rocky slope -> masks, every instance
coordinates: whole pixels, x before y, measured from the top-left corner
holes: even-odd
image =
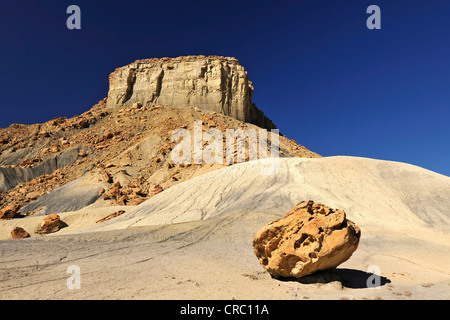
[[[171,161],[170,152],[178,142],[172,141],[171,136],[175,129],[186,128],[193,136],[194,121],[201,121],[203,131],[212,128],[217,129],[224,133],[229,128],[260,129],[255,126],[215,112],[206,112],[196,108],[180,108],[158,105],[146,107],[136,103],[128,107],[113,110],[107,106],[107,99],[104,99],[87,112],[72,118],[56,118],[42,124],[26,125],[13,125],[0,131],[0,209],[13,205],[19,205],[21,215],[40,214],[77,210],[94,203],[99,206],[110,205],[137,205],[161,191],[190,178],[226,166],[225,164],[208,164],[176,165]],[[319,156],[284,136],[280,136],[280,156],[319,157]]]

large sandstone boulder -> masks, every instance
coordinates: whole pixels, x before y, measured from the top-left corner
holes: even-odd
[[[189,107],[218,112],[235,118],[242,121],[249,122],[264,128],[271,129],[276,128],[270,119],[252,103],[253,85],[248,79],[247,73],[236,58],[213,56],[185,56],[183,57],[139,60],[129,65],[116,69],[109,77],[109,90],[107,102],[107,106],[114,109],[125,107],[130,107],[134,104],[146,106],[155,105],[165,105],[177,107]]]
[[[347,219],[344,210],[335,210],[321,204],[317,204],[312,201],[303,201],[298,204],[282,218],[276,220],[264,226],[253,238],[254,252],[262,265],[274,278],[285,277],[292,277],[299,278],[313,273],[317,271],[334,268],[349,259],[358,246],[360,235],[360,230],[354,223]]]

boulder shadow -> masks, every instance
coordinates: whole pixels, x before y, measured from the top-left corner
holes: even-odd
[[[340,268],[338,269],[334,269],[316,272],[316,273],[297,279],[298,278],[277,278],[277,280],[284,281],[292,281],[304,284],[325,284],[333,282],[340,282],[344,288],[359,289],[364,289],[369,287],[375,288],[380,287],[392,281],[386,277],[368,272],[352,269]]]
[[[358,289],[362,289],[370,287],[373,288],[380,287],[385,285],[388,283],[392,283],[390,279],[386,277],[372,273],[359,270],[342,268],[343,269],[335,269],[334,272],[336,272],[342,280],[341,281],[343,286],[347,288]]]
[[[59,230],[63,229],[64,228],[68,227],[68,224],[65,222],[61,220],[61,228]]]

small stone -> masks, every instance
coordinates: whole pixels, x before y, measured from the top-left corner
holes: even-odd
[[[29,235],[24,229],[20,227],[15,227],[11,232],[11,237],[14,239],[21,239],[26,238],[31,236]]]
[[[421,287],[428,288],[430,287],[433,286],[433,283],[422,283],[421,285],[423,286]]]
[[[105,171],[104,173],[103,171],[103,174],[104,178],[107,183],[111,183],[113,182],[113,178],[112,177],[109,173]]]
[[[105,188],[101,188],[98,194],[98,198],[99,197],[103,194],[105,193]]]
[[[121,196],[120,196],[118,200],[121,205],[126,205],[128,200],[128,196],[125,194]]]
[[[103,139],[104,141],[110,139],[114,136],[114,134],[108,130],[107,129],[103,135]]]
[[[78,154],[79,157],[87,157],[88,154],[87,153],[85,150],[81,150]]]
[[[50,135],[48,131],[41,131],[37,134],[41,137],[49,137]]]
[[[127,167],[132,165],[131,161],[127,160],[129,161],[124,161],[119,164],[119,166],[123,167]]]
[[[77,124],[78,127],[81,128],[85,128],[89,127],[89,122],[85,119],[81,119]]]
[[[41,195],[41,193],[36,191],[32,192],[31,192],[26,195],[26,198],[30,200],[34,200],[40,197]]]
[[[155,195],[163,191],[164,189],[159,185],[152,185],[149,190],[149,192],[151,195]]]

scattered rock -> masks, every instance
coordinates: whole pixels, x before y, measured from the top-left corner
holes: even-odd
[[[43,209],[43,207],[37,207],[39,208],[22,213],[25,217],[26,216],[32,215],[39,211]]]
[[[145,196],[145,195],[141,188],[137,187],[133,187],[135,188],[131,188],[132,191],[135,195],[140,196]]]
[[[433,283],[422,283],[421,286],[425,288],[428,288],[434,285]]]
[[[107,130],[106,130],[103,135],[103,137],[102,137],[104,141],[105,141],[112,138],[114,135],[111,131]]]
[[[113,182],[113,178],[112,178],[111,174],[105,171],[104,170],[103,175],[104,177],[106,182],[108,183],[112,183]]]
[[[80,128],[85,128],[89,127],[89,123],[86,119],[82,119],[75,125],[78,126]]]
[[[24,230],[24,229],[20,227],[15,227],[11,232],[11,237],[14,239],[21,239],[25,238],[30,237],[29,233]]]
[[[132,165],[131,161],[124,161],[120,163],[119,166],[125,167],[130,166]]]
[[[99,197],[103,194],[105,193],[105,189],[103,188],[101,188],[98,194]]]
[[[96,223],[100,223],[111,219],[118,216],[119,216],[126,212],[124,210],[120,210],[107,216],[97,221],[96,222]]]
[[[105,168],[109,168],[117,166],[111,162],[108,162],[105,166]]]
[[[161,159],[159,157],[155,157],[152,159],[152,163],[156,164],[161,162]]]
[[[41,195],[41,193],[37,191],[33,191],[35,192],[31,192],[26,195],[26,198],[30,200],[34,200],[40,197]]]
[[[78,154],[79,157],[87,157],[88,154],[87,153],[85,150],[81,150]]]
[[[117,199],[120,204],[122,205],[126,205],[128,200],[128,198],[127,194],[123,194]]]
[[[41,137],[49,137],[50,135],[48,131],[41,131],[37,134]]]
[[[262,266],[275,278],[286,277],[292,277],[299,278],[313,273],[317,271],[334,268],[348,259],[358,247],[361,231],[352,221],[346,219],[345,212],[338,209],[334,210],[324,205],[315,203],[311,201],[303,201],[298,204],[282,218],[276,220],[264,226],[253,238],[254,252]]]
[[[33,161],[29,159],[25,159],[20,163],[19,167],[26,167],[24,168],[31,166],[33,163]]]
[[[62,223],[58,214],[50,214],[44,218],[39,227],[35,231],[35,233],[40,234],[47,234],[56,232],[60,230],[62,226]]]
[[[11,219],[15,217],[18,212],[20,208],[20,205],[14,204],[12,204],[0,210],[0,220],[2,220]]]
[[[153,196],[163,191],[164,189],[159,185],[152,185],[149,190],[149,194]]]

